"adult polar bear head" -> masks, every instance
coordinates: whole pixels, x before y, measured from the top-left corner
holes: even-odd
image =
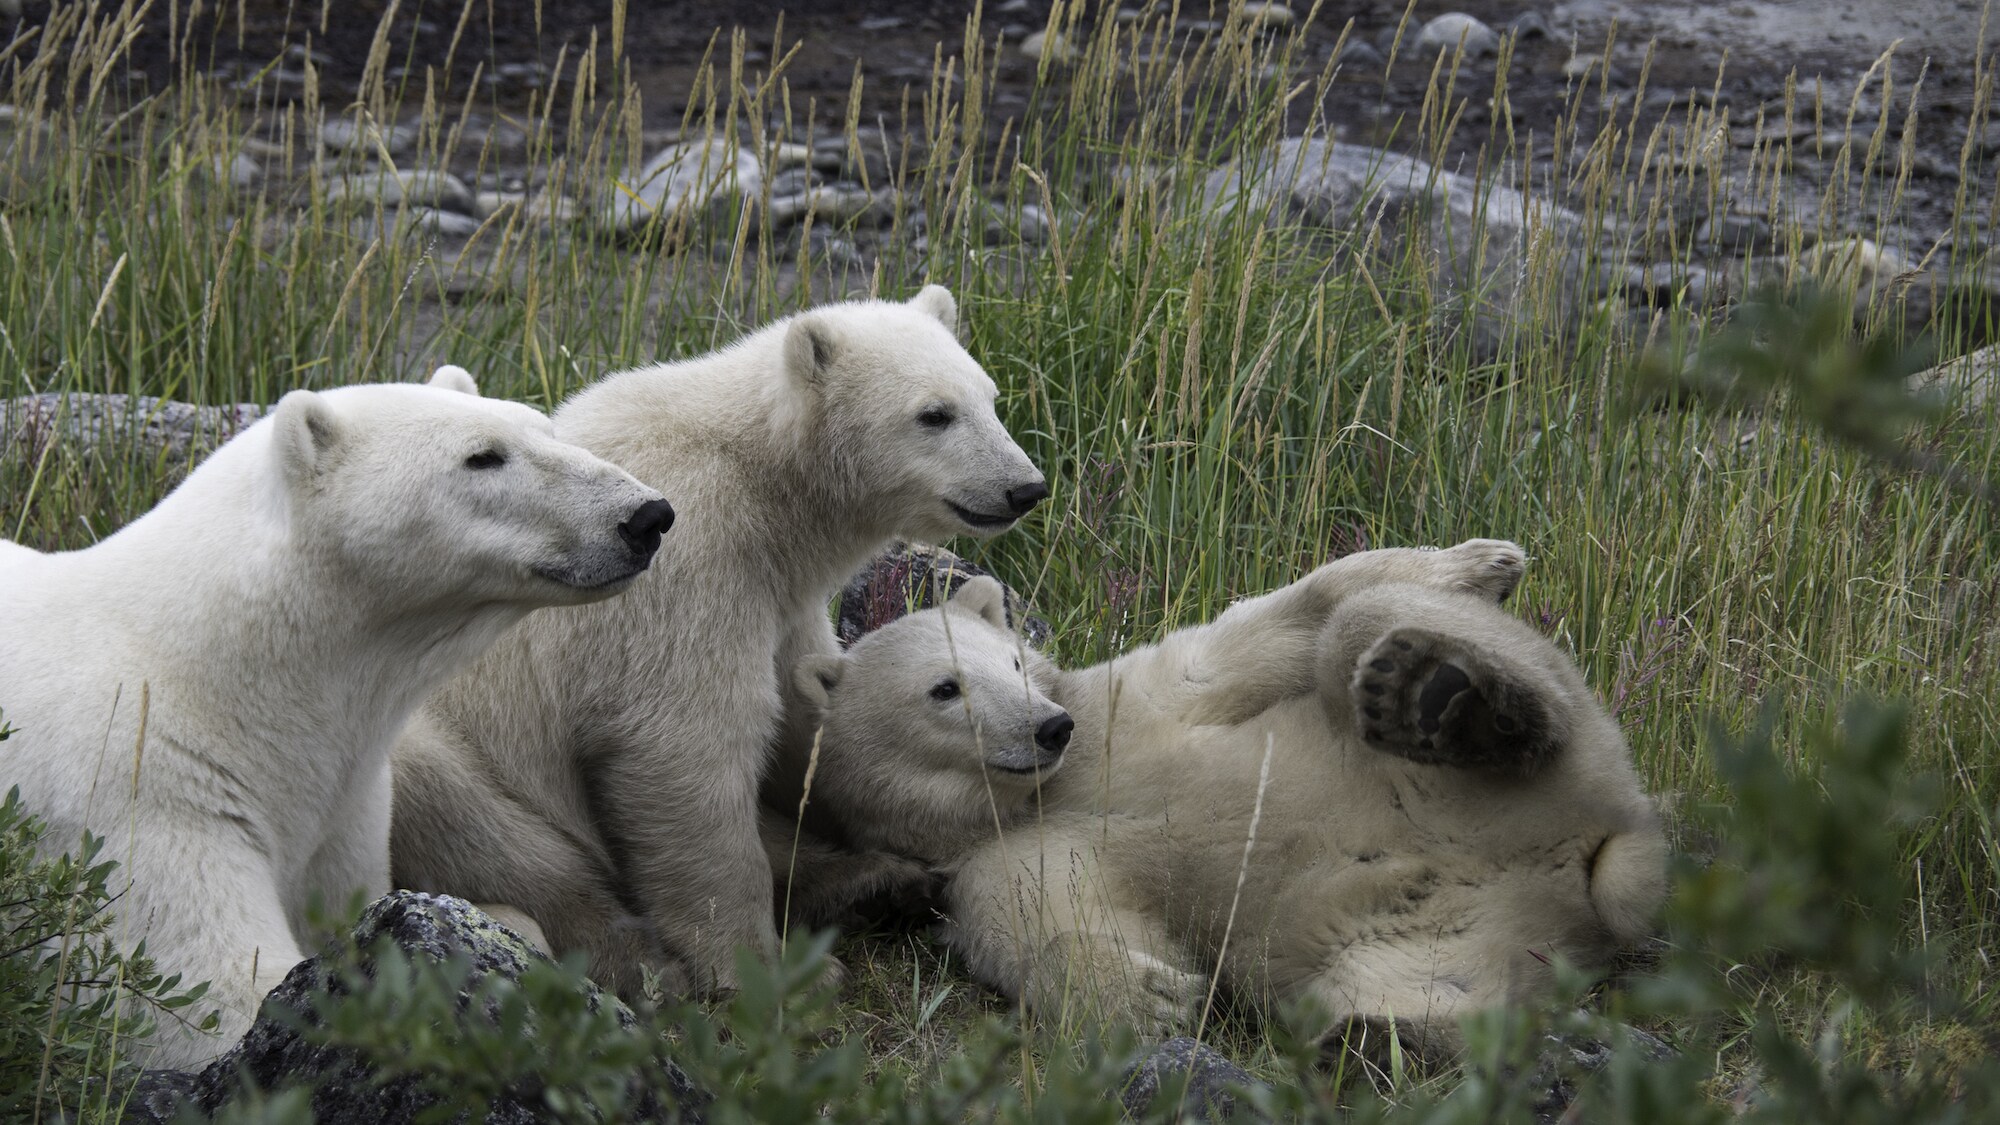
[[[785,330],[783,345],[787,379],[773,388],[785,399],[773,413],[775,425],[792,431],[817,453],[825,470],[845,477],[840,496],[868,496],[873,520],[905,538],[939,540],[962,534],[987,537],[1007,529],[1049,493],[1044,479],[1010,435],[996,413],[997,386],[956,339],[957,307],[948,290],[931,284],[906,303],[867,301],[828,306],[794,316]]]
[[[1007,627],[1002,586],[990,577],[969,580],[942,608],[908,616],[863,637],[846,654],[817,654],[803,658],[794,674],[801,697],[823,717],[822,760],[814,781],[813,801],[839,811],[843,832],[854,844],[945,861],[974,841],[992,836],[994,808],[1005,817],[1029,799],[1036,785],[1060,768],[1075,722],[1036,682],[1054,667],[1040,653],[1023,645]]]
[[[647,568],[674,515],[670,503],[617,467],[555,437],[549,418],[524,404],[480,397],[472,377],[460,367],[444,366],[426,386],[392,385],[354,386],[322,393],[293,391],[278,402],[270,422],[269,452],[279,471],[263,475],[274,487],[267,513],[281,520],[292,548],[350,571],[416,605],[438,600],[539,605],[581,604],[614,594]]]

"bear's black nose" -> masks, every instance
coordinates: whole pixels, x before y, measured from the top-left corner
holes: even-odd
[[[660,545],[662,534],[673,525],[675,514],[669,502],[663,499],[644,502],[627,520],[618,526],[619,533],[630,549],[641,558],[650,558]]]
[[[1051,753],[1060,753],[1066,748],[1075,724],[1071,716],[1065,712],[1050,718],[1041,723],[1035,732],[1035,741],[1040,748]]]
[[[1025,514],[1050,494],[1045,481],[1037,481],[1030,484],[1009,489],[1005,497],[1012,513],[1017,516]]]

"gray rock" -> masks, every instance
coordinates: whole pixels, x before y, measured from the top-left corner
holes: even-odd
[[[371,119],[337,118],[323,124],[319,130],[319,139],[324,146],[331,150],[371,156],[384,149],[394,155],[407,150],[416,140],[416,129],[406,125],[393,125],[385,128]]]
[[[852,645],[858,638],[912,611],[937,605],[941,591],[945,600],[970,577],[991,576],[989,572],[943,548],[922,544],[900,543],[883,552],[854,575],[840,593],[835,632],[843,645]],[[1052,636],[1052,628],[1008,586],[1005,602],[1009,626],[1018,629],[1029,646],[1043,647]]]
[[[1289,28],[1297,22],[1297,15],[1291,7],[1282,3],[1254,0],[1243,4],[1238,11],[1239,16],[1253,28],[1268,29]]]
[[[794,195],[773,198],[769,204],[772,224],[780,226],[800,221],[811,214],[817,222],[845,223],[870,212],[877,204],[876,194],[857,187],[836,185],[811,188]]]
[[[800,194],[813,186],[813,168],[793,168],[778,173],[771,177],[769,188],[772,199]],[[838,158],[836,157],[835,163],[837,171]]]
[[[1341,47],[1336,60],[1343,66],[1361,70],[1377,70],[1386,65],[1386,58],[1376,47],[1364,40],[1350,37]]]
[[[1454,12],[1441,15],[1430,20],[1419,31],[1414,44],[1417,51],[1427,58],[1441,51],[1456,51],[1463,40],[1466,58],[1473,59],[1498,55],[1499,36],[1490,26],[1467,14]]]
[[[210,1118],[247,1093],[308,1088],[316,1121],[401,1125],[425,1117],[435,1118],[442,1107],[414,1078],[383,1080],[359,1052],[315,1044],[301,1030],[317,1025],[316,997],[345,995],[348,977],[341,969],[350,957],[359,956],[362,975],[373,978],[372,952],[384,942],[415,958],[438,962],[458,955],[469,960],[468,992],[494,976],[515,979],[533,962],[544,958],[524,940],[461,899],[398,890],[370,905],[352,933],[354,955],[323,954],[299,964],[265,1000],[257,1021],[234,1048],[198,1072],[147,1071],[126,1109],[124,1121],[144,1125]],[[707,1100],[676,1067],[653,1081],[635,1074],[634,1087],[651,1087],[635,1101],[629,1121],[699,1121],[698,1108]],[[525,1125],[552,1119],[535,1088],[500,1098],[491,1106],[487,1122]],[[587,985],[590,1003],[612,1006],[622,1027],[636,1027],[635,1017],[616,1000]],[[480,1019],[467,1005],[460,1018]],[[652,1091],[667,1090],[666,1100]]]
[[[474,210],[474,195],[465,183],[449,173],[431,170],[394,171],[379,169],[335,178],[326,183],[322,199],[329,206],[421,206],[440,207],[468,214]]]
[[[657,219],[664,224],[761,191],[765,171],[759,158],[749,149],[729,146],[719,139],[672,142],[647,162],[632,179],[614,186],[605,213],[607,224],[617,231],[636,232]]]
[[[1127,1070],[1118,1095],[1127,1112],[1136,1117],[1145,1114],[1162,1095],[1179,1102],[1173,1120],[1197,1122],[1254,1119],[1239,1102],[1234,1091],[1261,1086],[1253,1076],[1227,1057],[1192,1038],[1179,1036],[1166,1040]]]
[[[1590,1116],[1578,1113],[1577,1088],[1570,1075],[1596,1073],[1608,1065],[1614,1057],[1614,1048],[1600,1041],[1569,1034],[1552,1034],[1547,1036],[1535,1073],[1536,1085],[1545,1085],[1533,1108],[1537,1125],[1555,1125],[1559,1122],[1589,1120]],[[1662,1061],[1676,1057],[1677,1052],[1665,1042],[1646,1032],[1626,1027],[1630,1048],[1649,1060]]]
[[[1221,211],[1246,206],[1334,230],[1355,230],[1358,244],[1374,241],[1390,259],[1402,255],[1411,236],[1450,295],[1460,303],[1482,351],[1496,347],[1501,332],[1527,318],[1530,293],[1544,294],[1564,307],[1536,310],[1537,320],[1553,316],[1562,322],[1589,284],[1551,284],[1550,277],[1584,278],[1588,222],[1572,211],[1503,185],[1504,175],[1482,183],[1417,159],[1366,146],[1310,137],[1287,139],[1249,165],[1231,164],[1212,172],[1204,189],[1209,203]]]
[[[1993,389],[1996,378],[2000,378],[2000,344],[1992,344],[1947,362],[1941,363],[1909,377],[1905,384],[1912,393],[1927,393],[1946,397],[1960,410],[1982,410],[1994,399]]]
[[[468,238],[480,229],[482,222],[473,215],[427,207],[400,209],[399,214],[399,223],[423,233],[454,239]]]
[[[213,183],[240,189],[254,188],[263,180],[263,169],[259,162],[245,153],[215,153],[200,167]]]
[[[983,242],[988,245],[1013,242],[1029,245],[1038,245],[1048,240],[1051,230],[1050,221],[1041,208],[1032,204],[1022,204],[1017,209],[990,202],[985,205],[984,221],[981,233]]]
[[[1553,35],[1548,21],[1541,11],[1531,9],[1518,14],[1504,26],[1504,32],[1516,36],[1517,40],[1524,41],[1533,38],[1548,38]]]
[[[0,401],[0,457],[17,456],[13,446],[20,442],[31,460],[51,440],[69,441],[85,452],[128,448],[163,454],[169,462],[186,462],[192,455],[212,449],[257,421],[268,408],[253,404],[202,406],[153,397],[78,392],[38,394]]]
[[[1771,252],[1775,245],[1772,227],[1768,220],[1756,215],[1726,214],[1703,220],[1695,234],[1697,243],[1707,251],[1733,256],[1746,253],[1764,254]]]

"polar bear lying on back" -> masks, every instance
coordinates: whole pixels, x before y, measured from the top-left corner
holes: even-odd
[[[154,509],[95,547],[51,555],[0,542],[0,699],[15,734],[0,749],[0,790],[19,785],[25,805],[49,824],[46,847],[70,850],[86,830],[105,839],[104,857],[118,861],[115,933],[127,948],[141,940],[163,970],[209,983],[221,1017],[217,1037],[174,1022],[160,1028],[150,1065],[184,1067],[223,1051],[249,1024],[263,995],[300,960],[308,905],[315,897],[337,908],[358,890],[372,897],[388,890],[389,753],[395,733],[424,696],[535,607],[597,601],[623,588],[647,566],[673,513],[661,496],[610,464],[553,438],[547,417],[526,406],[481,398],[466,372],[444,367],[428,386],[370,386],[288,394],[268,417],[217,450]]]
[[[1510,543],[1477,539],[1445,551],[1376,550],[1346,557],[1275,593],[1235,605],[1214,621],[1093,668],[1063,672],[1004,629],[999,584],[974,578],[944,607],[906,616],[861,639],[847,654],[802,659],[799,688],[822,707],[823,735],[811,802],[849,844],[921,855],[947,869],[947,937],[979,978],[1039,1010],[1081,999],[1102,1015],[1159,1030],[1200,1003],[1215,971],[1228,991],[1262,1005],[1310,998],[1332,1021],[1326,1031],[1390,1022],[1413,1047],[1450,1049],[1457,1015],[1545,990],[1558,956],[1589,967],[1641,936],[1664,894],[1665,837],[1618,730],[1562,652],[1496,605],[1518,582],[1524,556]]]

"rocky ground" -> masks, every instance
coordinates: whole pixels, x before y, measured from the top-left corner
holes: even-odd
[[[1281,145],[1271,159],[1310,165],[1288,201],[1311,222],[1337,228],[1369,202],[1394,230],[1399,215],[1427,216],[1437,246],[1484,244],[1479,260],[1439,253],[1442,276],[1474,298],[1467,318],[1482,351],[1506,336],[1527,256],[1549,243],[1586,283],[1564,289],[1564,317],[1603,297],[1629,306],[1641,322],[1664,304],[1714,310],[1795,262],[1855,270],[1865,300],[1895,292],[1918,324],[1947,296],[1979,310],[1968,342],[1985,343],[2000,312],[2000,285],[1985,264],[2000,125],[1988,127],[1976,72],[1986,49],[1983,0],[1749,0],[1728,4],[1594,0],[1332,1],[1307,18],[1308,5],[1261,4],[1273,34],[1306,21],[1301,78],[1340,62],[1318,114],[1334,144]],[[849,279],[869,277],[892,237],[921,246],[925,217],[888,183],[939,55],[960,51],[974,4],[964,0],[702,3],[631,4],[619,46],[643,98],[645,165],[612,185],[544,186],[522,110],[566,96],[583,54],[609,65],[611,0],[479,4],[397,5],[380,68],[405,98],[376,125],[342,113],[361,93],[385,1],[242,0],[176,40],[155,27],[132,51],[132,94],[162,86],[189,61],[242,103],[249,134],[223,174],[238,190],[301,199],[282,171],[322,161],[317,189],[328,207],[352,200],[356,234],[370,239],[397,223],[415,229],[448,262],[488,218],[512,207],[549,226],[633,232],[661,214],[699,213],[738,194],[767,195],[771,225],[790,241],[775,257],[785,263],[809,236],[815,261]],[[703,56],[740,27],[751,80],[784,57],[792,142],[757,151],[678,141]],[[984,36],[998,36],[988,140],[1020,128],[1042,55],[1061,56],[1062,43],[1038,42],[1052,0],[998,0],[980,7]],[[1591,142],[1609,122],[1653,156],[1620,165],[1648,221],[1613,237],[1623,250],[1598,258],[1580,214]],[[416,145],[422,75],[435,69],[480,92],[451,123],[466,137],[444,167],[422,167]],[[1460,95],[1491,91],[1504,76],[1506,103],[1465,95],[1457,127],[1437,146],[1418,130],[1440,50],[1461,50]],[[1891,163],[1907,137],[1908,171],[1890,208],[1883,189],[1854,192],[1855,166],[1877,133]],[[1064,218],[1032,206],[992,211],[987,241],[1038,245]],[[1178,30],[1199,36],[1221,11],[1184,2]],[[1206,198],[1219,209],[1237,200],[1229,167],[1213,174]],[[322,108],[300,135],[277,124],[313,100]],[[1314,107],[1301,97],[1288,108],[1294,135],[1310,128]],[[506,284],[475,263],[450,285]],[[865,138],[858,159],[841,135],[852,114]],[[715,269],[697,247],[680,268]],[[565,114],[548,115],[560,153]],[[1767,188],[1769,168],[1782,166],[1784,189]],[[48,11],[29,3],[22,18],[30,25]],[[1443,172],[1401,154],[1440,158]]]
[[[1619,165],[1653,220],[1623,237],[1626,260],[1595,265],[1585,297],[1716,308],[1771,272],[1780,249],[1811,250],[1889,278],[1971,277],[1985,307],[2000,307],[2000,286],[1981,281],[2000,125],[1988,129],[1975,74],[1985,48],[1983,0],[1749,0],[1728,4],[1626,0],[1333,1],[1320,5],[1255,4],[1274,33],[1304,24],[1300,80],[1340,63],[1319,107],[1297,97],[1287,109],[1294,135],[1314,126],[1347,144],[1440,157],[1446,168],[1525,187],[1533,200],[1578,206],[1590,177],[1590,142],[1612,124],[1651,160]],[[441,240],[443,257],[499,209],[520,207],[542,222],[634,229],[659,212],[698,211],[720,196],[768,191],[774,229],[816,216],[814,256],[839,271],[866,277],[879,254],[872,228],[894,225],[900,238],[920,239],[925,223],[883,182],[903,153],[938,58],[961,52],[975,7],[994,53],[989,140],[1020,130],[1043,54],[1061,58],[1065,44],[1038,41],[1053,0],[696,3],[631,4],[617,47],[644,104],[642,145],[652,158],[627,181],[544,192],[522,109],[567,102],[583,56],[611,73],[611,0],[445,5],[242,0],[170,37],[161,11],[132,51],[131,94],[161,88],[190,63],[244,105],[250,135],[224,175],[242,190],[295,191],[270,169],[346,154],[323,185],[328,203],[350,197],[396,204],[395,218]],[[726,59],[738,28],[749,82],[782,61],[789,105],[779,126],[795,143],[759,153],[675,146],[705,52]],[[449,90],[478,90],[451,124],[463,138],[444,168],[410,168],[426,75],[450,74]],[[1419,127],[1440,51],[1461,49],[1458,122],[1440,146]],[[340,116],[367,80],[383,11],[395,8],[376,68],[403,97],[378,130]],[[1883,190],[1854,192],[1857,164],[1877,136],[1892,165],[1907,136],[1909,170],[1886,209]],[[1039,242],[1060,218],[1033,207],[993,218],[988,241]],[[1184,2],[1178,31],[1199,36],[1228,6]],[[289,135],[278,124],[317,96],[317,120]],[[858,155],[841,138],[850,117],[862,126]],[[561,153],[566,114],[545,114]],[[1775,246],[1774,228],[1806,231],[1788,247]],[[1784,189],[1767,190],[1770,168],[1784,168]],[[1114,21],[1130,14],[1106,5],[1094,16]],[[23,20],[45,19],[48,9],[28,3]],[[1485,97],[1504,78],[1505,103]],[[1909,315],[1928,315],[1935,291]]]

